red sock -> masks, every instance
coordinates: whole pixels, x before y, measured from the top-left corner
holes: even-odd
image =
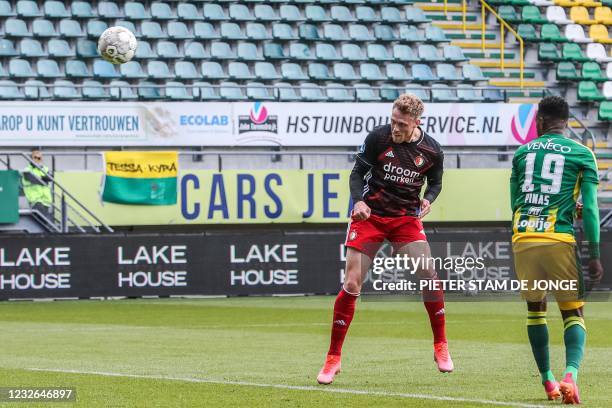
[[[342,288],[339,293],[334,304],[334,308],[330,347],[328,353],[330,355],[341,355],[342,346],[347,332],[354,315],[355,307],[358,296],[350,294]]]
[[[428,313],[435,343],[447,341],[446,337],[445,328],[444,294],[441,289],[435,290],[428,290],[423,290],[424,305]]]

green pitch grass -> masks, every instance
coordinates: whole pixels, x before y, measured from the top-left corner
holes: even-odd
[[[0,302],[0,387],[33,387],[56,386],[76,388],[78,401],[74,403],[12,403],[16,407],[34,406],[69,407],[200,407],[205,406],[352,407],[391,406],[414,407],[472,407],[495,406],[495,401],[515,406],[540,405],[545,406],[560,405],[545,400],[526,336],[524,306],[520,303],[447,303],[448,334],[456,371],[450,374],[438,373],[433,362],[430,329],[422,304],[411,302],[360,302],[344,348],[343,371],[332,386],[316,385],[315,379],[327,349],[333,297],[300,297],[296,298],[247,298],[182,300],[166,299],[103,301]],[[579,382],[585,407],[612,407],[612,343],[612,316],[610,303],[587,304],[588,345]],[[548,319],[552,343],[552,366],[558,377],[563,369],[562,324],[557,310],[551,310]]]

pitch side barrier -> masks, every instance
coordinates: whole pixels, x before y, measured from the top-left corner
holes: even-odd
[[[159,296],[211,296],[333,294],[340,289],[345,259],[345,231],[339,228],[322,231],[309,230],[237,231],[173,234],[41,235],[0,236],[0,300],[54,298],[103,298]],[[515,280],[510,234],[498,231],[428,232],[433,256],[453,263],[437,267],[441,279],[505,281]],[[603,293],[612,288],[612,231],[602,232],[602,262],[607,275],[597,289]],[[374,287],[376,280],[391,281],[398,278],[397,269],[389,268],[380,273],[369,272],[363,293],[377,293]],[[381,258],[392,259],[391,248],[387,246],[378,251]],[[477,265],[458,264],[460,258],[473,258]],[[477,269],[479,257],[485,267]],[[583,264],[588,261],[584,255]]]

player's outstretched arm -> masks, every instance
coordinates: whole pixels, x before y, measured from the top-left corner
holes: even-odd
[[[592,285],[599,283],[603,276],[603,269],[600,260],[599,247],[600,237],[599,214],[597,199],[597,183],[582,181],[581,189],[583,205],[582,214],[585,237],[589,243],[589,271]]]
[[[371,168],[357,156],[357,159],[349,179],[351,197],[353,202],[353,216],[359,220],[364,220],[368,218],[370,214],[370,209],[363,200],[363,191],[365,182],[364,177]]]
[[[443,154],[441,151],[438,159],[428,171],[426,175],[427,179],[427,187],[424,193],[420,209],[419,218],[422,218],[428,214],[431,210],[431,205],[440,193],[442,189],[443,167]]]

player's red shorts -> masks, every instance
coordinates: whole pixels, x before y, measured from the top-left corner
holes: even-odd
[[[418,241],[425,241],[427,240],[421,219],[411,216],[387,217],[371,214],[369,218],[365,220],[356,220],[352,218],[348,226],[346,241],[345,246],[353,248],[373,258],[385,239],[391,243],[396,247],[402,244]]]

